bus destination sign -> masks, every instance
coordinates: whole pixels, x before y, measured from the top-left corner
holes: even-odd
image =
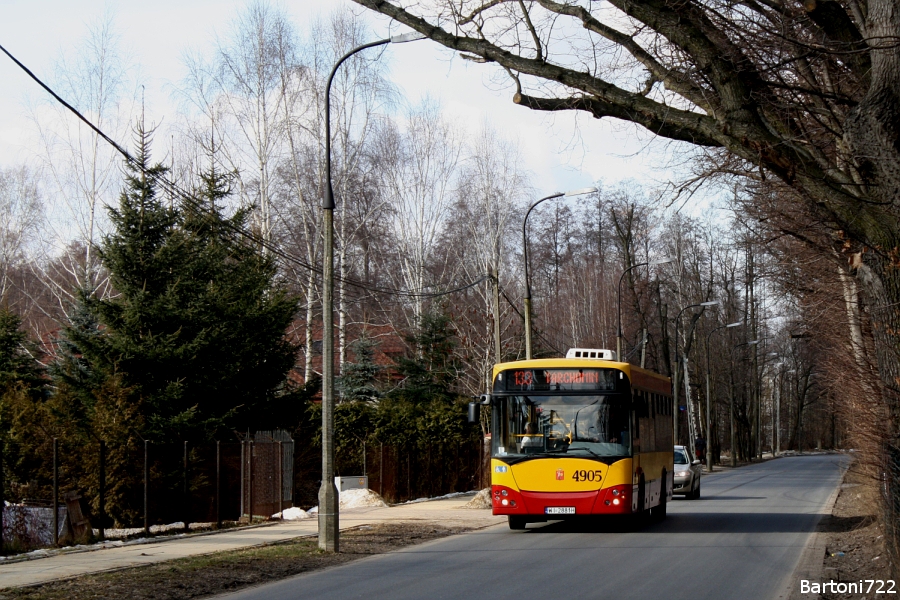
[[[500,372],[494,383],[494,391],[603,391],[608,392],[616,390],[617,381],[621,372],[614,369],[511,369]]]

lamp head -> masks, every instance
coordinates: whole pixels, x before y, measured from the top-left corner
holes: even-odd
[[[735,323],[728,324],[724,327],[729,328],[737,327],[743,325],[743,322],[733,322]]]
[[[427,36],[419,32],[414,31],[390,37],[390,43],[402,43],[414,41],[426,38]]]
[[[757,344],[762,340],[757,340],[759,339],[747,342],[748,347],[749,346],[752,346]]]
[[[565,192],[564,196],[568,197],[582,195],[596,192],[598,191],[596,187],[586,187]]]
[[[700,306],[704,307],[713,306],[717,306],[721,303],[717,300],[716,301],[712,301],[704,302],[700,303]]]
[[[671,263],[675,261],[675,257],[665,257],[665,258],[653,260],[648,263],[650,266],[654,266],[658,265]]]

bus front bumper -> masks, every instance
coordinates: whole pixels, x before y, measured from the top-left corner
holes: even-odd
[[[553,519],[576,515],[627,514],[632,513],[632,485],[622,485],[588,492],[544,492],[518,491],[504,486],[494,485],[491,492],[493,515],[514,515],[538,517]]]

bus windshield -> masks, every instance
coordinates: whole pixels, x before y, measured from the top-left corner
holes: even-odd
[[[631,455],[630,404],[622,394],[610,395],[545,395],[495,397],[492,430],[492,455],[506,459],[539,455],[575,455],[581,457],[622,457]]]

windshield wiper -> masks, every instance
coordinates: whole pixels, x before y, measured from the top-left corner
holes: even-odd
[[[589,448],[581,446],[574,448],[570,448],[573,452],[575,451],[582,450],[586,451],[592,455],[592,456],[600,458],[604,457],[604,455],[599,454],[595,452]]]

